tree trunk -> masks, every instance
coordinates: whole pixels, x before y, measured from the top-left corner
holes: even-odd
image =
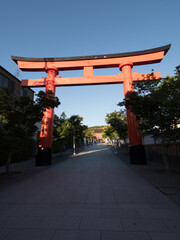
[[[8,158],[6,164],[6,174],[8,175],[10,171],[10,167],[12,156],[12,152],[10,149],[10,152],[8,154]]]

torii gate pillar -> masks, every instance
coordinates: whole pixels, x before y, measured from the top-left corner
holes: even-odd
[[[52,148],[52,141],[53,129],[53,125],[54,109],[50,108],[51,109],[45,109],[43,113],[44,113],[44,115],[42,119],[39,144],[37,151],[36,161],[36,165],[40,166],[43,165],[49,165],[51,164]],[[54,83],[56,75],[58,75],[59,72],[57,68],[56,67],[46,68],[47,75],[46,82],[46,87],[45,92],[49,91],[50,90],[53,94],[53,98],[55,95],[55,85]],[[43,158],[43,162],[42,160]]]
[[[139,125],[135,115],[127,108],[126,110],[127,114],[128,133],[129,139],[129,140],[130,160],[132,164],[146,164],[146,158],[144,146],[142,144],[142,138],[140,130],[138,128]],[[124,88],[124,94],[126,97],[127,92],[130,91],[134,91],[133,85],[133,78],[132,71],[133,63],[129,61],[121,63],[119,67],[123,74],[125,79],[124,80],[123,84]]]

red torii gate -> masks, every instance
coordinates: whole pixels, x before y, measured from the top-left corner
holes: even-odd
[[[170,48],[171,44],[156,48],[140,51],[112,54],[71,57],[57,58],[31,58],[11,56],[13,60],[17,63],[20,69],[24,71],[46,71],[48,76],[40,79],[34,79],[22,80],[21,85],[24,87],[46,87],[46,91],[51,90],[55,97],[55,87],[60,86],[73,86],[88,85],[111,84],[116,84],[123,83],[124,87],[124,94],[133,89],[132,84],[133,81],[139,81],[144,80],[150,75],[146,73],[140,74],[131,70],[133,66],[143,65],[157,63],[161,61]],[[51,164],[51,151],[52,143],[53,121],[53,109],[48,109],[44,112],[44,116],[42,120],[39,146],[36,161],[37,165],[47,165]],[[140,131],[138,129],[138,123],[134,114],[127,109],[128,132],[129,138],[131,163],[138,164],[142,164],[146,163],[145,154]],[[93,76],[93,69],[106,68],[114,68],[117,67],[123,72],[116,75],[98,76]],[[56,77],[60,71],[65,71],[68,70],[84,70],[84,77],[76,77],[66,78]],[[159,71],[153,75],[157,79],[161,78]]]

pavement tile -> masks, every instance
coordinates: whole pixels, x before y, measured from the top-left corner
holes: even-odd
[[[136,209],[141,218],[149,218],[160,219],[165,218],[180,219],[180,210],[179,208],[173,209],[140,209],[138,208]]]
[[[100,190],[98,189],[89,189],[88,195],[87,196],[86,203],[100,203],[101,201]]]
[[[25,207],[27,208],[17,206],[15,205],[9,204],[9,206],[5,205],[7,206],[3,207],[1,205],[0,209],[0,213],[1,217],[14,217],[12,216],[16,217],[14,216],[21,217],[29,215],[27,214],[31,212],[32,212],[33,208],[34,207]]]
[[[63,192],[61,196],[57,198],[56,203],[68,203],[72,201],[70,200],[72,200],[75,193],[75,189],[72,187],[73,188],[68,188]]]
[[[160,203],[162,204],[158,203],[160,204],[154,203],[152,204],[151,202],[150,206],[153,208],[151,209],[176,209],[180,207],[175,204],[173,203],[175,202],[169,201],[169,202],[164,204],[165,203]]]
[[[87,203],[85,206],[85,208],[93,209],[92,208],[94,209],[95,208],[101,209],[106,208],[118,208],[118,205],[115,203],[98,203],[100,204],[96,203],[98,204],[94,203]]]
[[[56,217],[61,216],[62,218],[65,214],[66,209],[51,207],[45,207],[47,208],[43,207],[45,208],[35,208],[31,210],[33,211],[29,212],[28,216],[40,216],[47,217],[45,216],[50,217],[51,215],[51,217],[55,216],[54,217],[58,216]]]
[[[74,230],[56,230],[56,231],[52,239],[53,240],[100,240],[100,231],[90,231]]]
[[[87,230],[118,230],[123,231],[122,224],[120,220],[121,219],[113,218],[83,218],[81,222],[80,229]]]
[[[40,228],[59,229],[79,229],[79,227],[81,219],[80,218],[76,218],[68,217],[70,218],[64,217],[45,217],[41,222],[38,227]]]
[[[81,208],[85,208],[85,204],[83,203],[73,203],[69,202],[71,203],[57,203],[53,204],[53,207],[56,208],[67,209],[71,209],[76,208],[74,209],[79,208],[77,209]]]
[[[117,203],[127,203],[125,204],[129,203],[133,203],[133,202],[131,198],[127,192],[127,191],[123,189],[124,190],[114,190],[114,192],[115,198]]]
[[[102,185],[101,184],[101,177],[99,176],[93,176],[92,180],[91,178],[91,183],[89,187],[90,189],[94,189],[98,190],[101,189]]]
[[[53,230],[46,230],[44,229],[43,231],[38,229],[10,229],[6,238],[4,239],[7,240],[51,240],[55,231]]]
[[[9,230],[7,229],[0,229],[0,240],[4,240],[5,238],[8,234]]]
[[[117,209],[101,209],[101,217],[104,218],[138,218],[139,216],[139,215],[136,209],[131,208],[127,209],[129,208],[119,208]]]
[[[48,194],[44,197],[41,196],[40,199],[37,199],[37,202],[46,203],[56,203],[56,202],[58,199],[58,195],[56,194]],[[36,203],[36,200],[35,201]]]
[[[121,185],[121,179],[117,180],[115,183],[112,179],[111,182],[113,191],[114,190],[123,190],[124,186],[123,188],[123,185]]]
[[[171,201],[165,196],[160,192],[154,188],[153,190],[149,191],[150,190],[142,191],[142,195],[143,195],[147,202],[147,203],[152,204],[171,204]]]
[[[145,232],[149,231],[158,232],[170,232],[170,231],[164,223],[159,219],[122,219],[123,227],[124,231],[132,231],[137,232],[135,231],[141,232],[145,231]]]
[[[180,238],[180,233],[159,233],[149,232],[149,234],[151,238],[151,240],[179,240]]]
[[[180,233],[180,219],[163,219],[163,221],[166,225],[171,231],[172,232],[176,232]]]
[[[65,214],[65,217],[82,217],[87,218],[96,217],[100,217],[100,209],[80,209],[76,208],[78,209],[68,209]]]
[[[102,231],[101,234],[101,240],[151,240],[151,239],[148,233],[144,232],[129,232],[113,231]]]
[[[101,191],[101,202],[104,203],[115,203],[116,201],[115,196],[114,198],[114,193],[112,189],[113,188],[109,189],[105,189]]]
[[[73,196],[72,201],[71,199],[71,203],[85,203],[86,202],[87,194],[82,194],[84,193]]]
[[[124,203],[125,204],[118,204],[118,208],[126,208],[141,209],[152,209],[151,205],[150,204],[146,204],[132,203],[128,204]]]
[[[71,201],[73,203],[77,203],[75,202],[80,203],[85,203],[86,201],[86,200],[88,193],[88,188],[82,186],[79,188],[78,189],[75,193]]]
[[[142,194],[141,191],[138,190],[133,188],[128,188],[127,191],[128,194],[132,200],[133,203],[144,204],[148,203],[147,202],[145,198]]]
[[[0,226],[7,227],[25,228],[38,227],[38,226],[42,220],[44,218],[40,217],[1,217],[0,220]]]

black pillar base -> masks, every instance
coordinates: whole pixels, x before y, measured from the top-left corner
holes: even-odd
[[[42,148],[38,148],[36,158],[36,166],[46,166],[51,165],[51,155],[52,149],[48,147],[40,147]]]
[[[130,162],[131,164],[142,165],[147,164],[145,151],[144,146],[145,145],[132,145],[128,148],[130,148]]]

